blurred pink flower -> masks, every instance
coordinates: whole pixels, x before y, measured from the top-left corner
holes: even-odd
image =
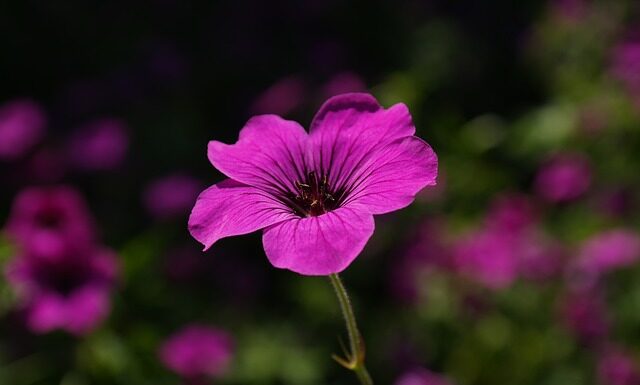
[[[148,212],[157,218],[168,218],[182,215],[187,216],[197,197],[203,186],[198,180],[190,176],[181,174],[172,174],[156,180],[150,183],[147,187],[144,193],[144,203]]]
[[[363,80],[357,74],[350,72],[340,72],[332,77],[323,87],[323,96],[326,98],[345,93],[366,91],[366,86]]]
[[[109,313],[110,305],[110,293],[117,275],[118,267],[116,256],[109,250],[94,248],[70,250],[53,258],[42,258],[35,254],[23,254],[13,259],[6,267],[7,279],[18,294],[27,316],[27,325],[34,333],[44,333],[57,329],[62,329],[77,335],[83,335],[95,329]]]
[[[410,371],[404,374],[394,382],[394,385],[452,385],[452,382],[444,376],[422,368],[418,368]]]
[[[611,56],[610,72],[612,76],[623,84],[629,93],[636,98],[640,97],[640,39],[635,38],[626,40],[619,43],[612,51]]]
[[[254,102],[251,111],[256,114],[269,114],[286,115],[290,113],[300,106],[304,102],[306,94],[306,85],[302,77],[297,75],[292,75],[279,80],[260,94]]]
[[[44,134],[46,122],[46,117],[44,112],[39,105],[32,101],[25,99],[9,101],[0,107],[0,160],[11,160],[22,156],[36,144],[41,140]]]
[[[596,278],[600,275],[619,268],[627,267],[636,263],[640,258],[640,235],[630,230],[622,229],[613,229],[597,234],[586,240],[581,247],[577,261],[576,260],[578,273],[583,275],[583,279]]]
[[[560,247],[539,230],[537,209],[528,196],[513,194],[502,194],[495,199],[486,215],[483,226],[466,234],[455,242],[453,249],[454,268],[465,276],[490,288],[499,289],[509,286],[519,277],[536,280],[548,279],[560,270],[562,255]]]
[[[203,325],[194,324],[185,327],[167,339],[159,349],[159,355],[163,364],[169,369],[186,379],[191,379],[205,376],[216,377],[223,375],[230,365],[234,350],[234,345],[231,335],[222,330]]]
[[[82,248],[92,243],[95,236],[95,230],[93,221],[83,198],[75,189],[65,186],[57,186],[55,187],[32,187],[22,190],[15,198],[7,224],[5,229],[8,235],[16,241],[23,252],[43,256],[55,256],[66,253],[70,249]]]
[[[91,171],[100,170],[109,170],[114,169],[121,165],[126,156],[129,144],[129,138],[127,132],[127,126],[123,121],[113,118],[105,118],[91,122],[79,129],[70,139],[68,145],[68,149],[70,156],[70,163],[79,169]]]
[[[596,344],[600,342],[608,335],[610,322],[605,302],[600,292],[592,289],[580,289],[569,293],[560,301],[560,314],[563,325],[570,331],[574,333],[583,343],[590,344]]]
[[[536,176],[535,185],[536,192],[544,199],[551,202],[564,202],[576,199],[585,193],[591,185],[591,169],[587,158],[580,154],[576,153],[562,153],[553,157],[543,164]]]
[[[613,349],[609,348],[605,352],[599,359],[597,368],[599,383],[602,385],[640,385],[640,366],[628,355],[619,349]]]

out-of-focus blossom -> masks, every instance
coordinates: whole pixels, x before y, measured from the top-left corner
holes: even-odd
[[[595,278],[600,275],[616,269],[629,266],[637,262],[640,258],[640,235],[632,231],[624,229],[616,229],[603,232],[595,235],[585,241],[581,248],[577,262],[578,273],[585,275],[581,278]]]
[[[537,212],[535,206],[527,196],[506,194],[495,199],[487,214],[482,227],[466,234],[454,244],[453,253],[454,268],[470,279],[483,284],[490,288],[499,289],[507,287],[519,277],[537,280],[549,278],[560,270],[561,250],[558,245],[543,234],[537,227]]]
[[[286,115],[290,113],[300,106],[305,101],[306,89],[306,85],[304,79],[297,75],[292,75],[281,79],[261,93],[253,104],[251,111],[256,114],[269,114]]]
[[[6,266],[6,277],[17,292],[26,312],[27,325],[33,332],[44,333],[57,329],[61,329],[77,335],[85,334],[95,329],[110,312],[110,293],[117,275],[118,268],[117,259],[111,251],[97,248],[72,249],[52,258],[42,258],[35,254],[24,254],[17,257]]]
[[[33,187],[22,190],[15,199],[5,230],[9,236],[15,239],[21,249],[27,254],[36,254],[40,256],[54,256],[66,253],[68,249],[75,249],[85,247],[93,242],[95,234],[94,224],[84,200],[76,190],[65,186],[55,187]]]
[[[611,217],[620,217],[632,213],[636,203],[634,199],[635,198],[633,188],[622,186],[610,187],[605,190],[600,192],[595,198],[595,209],[599,211],[602,214]]]
[[[518,276],[518,262],[514,253],[513,241],[510,236],[499,231],[489,229],[471,232],[458,241],[453,249],[455,269],[469,279],[483,284],[490,288],[497,289],[504,288],[512,284]]]
[[[326,98],[345,93],[354,92],[362,92],[366,90],[366,86],[364,82],[357,74],[350,72],[342,72],[333,76],[323,87],[323,96]]]
[[[184,56],[180,53],[175,45],[167,42],[160,42],[153,44],[150,48],[150,52],[148,62],[150,73],[156,80],[165,83],[170,83],[175,84],[183,79],[188,70],[188,65]]]
[[[263,229],[263,243],[266,255],[273,266],[291,270],[303,275],[329,275],[346,269],[360,253],[374,232],[374,215],[389,213],[410,205],[419,191],[436,183],[438,161],[435,153],[425,141],[414,136],[415,130],[407,107],[401,103],[384,110],[371,95],[353,93],[334,97],[325,102],[313,120],[308,133],[297,123],[272,115],[255,116],[241,130],[237,143],[229,145],[214,140],[209,143],[209,161],[229,178],[209,188],[200,194],[189,220],[189,230],[207,249],[221,238],[248,233]]]
[[[418,368],[408,372],[404,374],[394,382],[394,385],[452,385],[452,382],[444,376],[422,368]]]
[[[560,314],[563,325],[580,339],[584,344],[596,344],[603,340],[608,334],[610,322],[607,312],[606,304],[600,293],[596,290],[584,290],[580,289],[569,293],[563,298],[560,304]]]
[[[157,218],[168,218],[188,214],[202,188],[202,184],[196,179],[190,176],[181,174],[175,174],[161,178],[150,183],[144,193],[144,203],[147,211]]]
[[[22,156],[43,138],[46,122],[46,117],[44,112],[38,104],[30,100],[12,100],[0,107],[0,160],[11,160]]]
[[[185,327],[167,339],[159,349],[159,356],[164,365],[171,370],[186,379],[195,379],[201,377],[218,377],[224,374],[230,364],[234,351],[234,345],[231,335],[222,330],[203,325],[194,324]]]
[[[622,83],[630,94],[636,99],[640,99],[640,71],[637,69],[640,68],[640,39],[628,39],[620,43],[613,49],[611,59],[610,73],[614,78]]]
[[[591,169],[588,160],[580,154],[576,153],[563,153],[553,157],[544,164],[540,169],[536,177],[535,184],[536,192],[544,199],[551,202],[566,202],[577,198],[584,194],[590,186],[591,182]]]
[[[597,368],[599,383],[602,385],[636,385],[640,384],[640,366],[631,357],[621,350],[608,348],[599,359]]]
[[[93,122],[81,128],[70,138],[68,148],[71,163],[79,169],[91,171],[98,170],[110,170],[119,167],[125,159],[129,144],[129,138],[127,132],[127,126],[123,121],[113,118],[105,118]]]

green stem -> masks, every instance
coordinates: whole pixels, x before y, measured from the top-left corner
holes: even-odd
[[[358,328],[352,306],[346,290],[341,280],[337,274],[331,274],[329,277],[332,285],[337,296],[346,325],[349,338],[349,351],[345,360],[335,356],[336,361],[346,368],[354,371],[357,377],[362,385],[373,385],[373,382],[365,366],[364,362],[365,356],[364,343]]]

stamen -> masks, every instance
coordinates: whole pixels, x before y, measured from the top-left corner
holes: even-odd
[[[315,171],[309,172],[304,181],[295,181],[294,184],[297,190],[297,194],[292,198],[293,202],[292,209],[299,215],[304,217],[321,215],[337,207],[336,201],[333,197],[328,180],[328,175],[323,175],[319,178]]]

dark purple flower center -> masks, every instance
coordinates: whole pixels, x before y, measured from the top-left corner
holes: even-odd
[[[43,288],[55,292],[64,296],[67,296],[79,288],[83,286],[92,280],[92,273],[86,265],[79,263],[59,263],[57,264],[43,264],[39,265],[35,273],[36,282]]]
[[[313,171],[308,173],[305,180],[301,181],[295,181],[296,195],[290,198],[291,207],[297,215],[304,217],[321,215],[338,207],[339,203],[333,193],[328,181],[327,175],[320,176]]]
[[[37,213],[35,219],[38,224],[39,225],[44,228],[53,229],[58,227],[62,224],[63,220],[61,213],[59,211],[52,209],[43,209]]]

